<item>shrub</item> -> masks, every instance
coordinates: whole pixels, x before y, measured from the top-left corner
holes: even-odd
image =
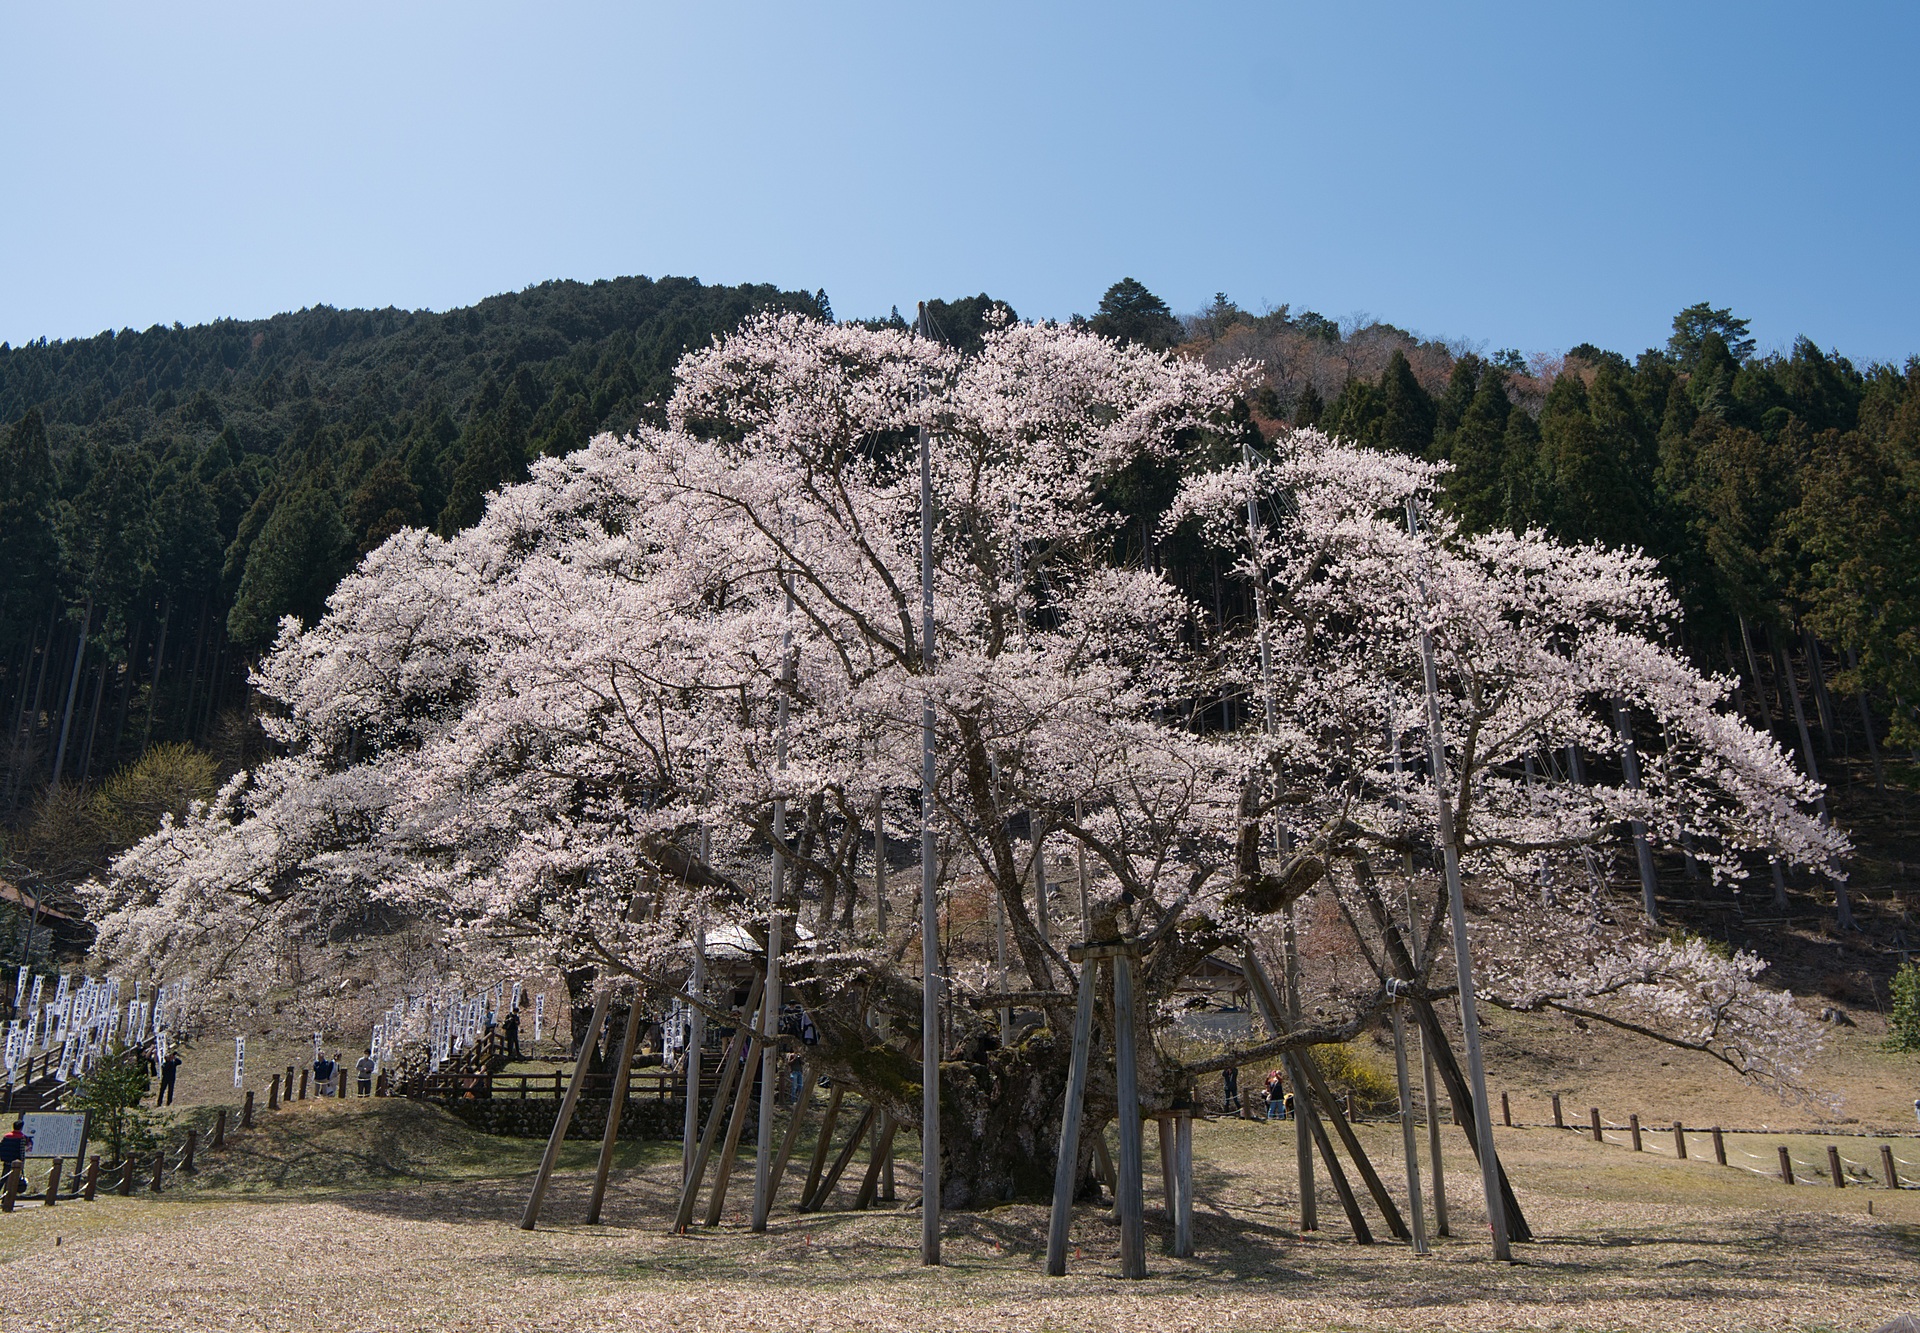
[[[1909,961],[1896,972],[1890,987],[1892,997],[1887,1048],[1894,1051],[1920,1051],[1920,967]]]
[[[1357,1101],[1371,1106],[1397,1101],[1397,1086],[1392,1076],[1382,1071],[1370,1058],[1350,1043],[1312,1047],[1312,1056],[1323,1076],[1335,1090],[1352,1093]]]

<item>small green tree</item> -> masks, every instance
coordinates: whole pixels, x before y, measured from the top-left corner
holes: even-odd
[[[150,1151],[156,1142],[154,1116],[140,1106],[152,1083],[143,1053],[139,1049],[119,1047],[102,1057],[86,1075],[76,1081],[73,1091],[63,1100],[66,1110],[91,1113],[90,1136],[107,1144],[113,1161],[124,1161],[128,1155]]]
[[[1920,967],[1909,961],[1896,972],[1891,984],[1892,1005],[1886,1046],[1889,1050],[1906,1052],[1920,1050]]]

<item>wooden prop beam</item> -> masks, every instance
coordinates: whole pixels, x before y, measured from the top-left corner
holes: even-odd
[[[826,1174],[816,1192],[802,1207],[803,1212],[819,1211],[832,1194],[842,1174],[854,1155],[872,1123],[875,1115],[874,1108],[869,1105],[864,1107],[841,1151]]]
[[[1047,1271],[1050,1276],[1065,1276],[1072,1204],[1079,1183],[1078,1156],[1090,1057],[1092,1018],[1098,975],[1097,964],[1090,959],[1082,964],[1072,1042],[1068,1088],[1064,1102],[1049,1233]]]
[[[746,1112],[753,1100],[754,1072],[757,1066],[761,1076],[761,1097],[763,1104],[772,1096],[772,1089],[766,1085],[765,1064],[760,1059],[769,996],[763,994],[737,1083],[725,1141],[712,1181],[704,1225],[715,1226],[720,1222],[746,1120]]]
[[[1315,1095],[1361,1176],[1392,1234],[1398,1239],[1411,1242],[1412,1237],[1397,1207],[1374,1168],[1318,1068],[1308,1056],[1298,1062]]]
[[[853,1206],[857,1210],[868,1210],[872,1205],[880,1179],[883,1165],[890,1154],[897,1127],[893,1117],[882,1113],[875,1128],[872,1154]]]
[[[813,1086],[811,1059],[803,1055],[800,1066],[800,1094],[795,1098],[780,1148],[772,1165],[766,1195],[766,1212],[770,1213],[796,1143],[802,1123],[812,1099]],[[760,1227],[764,1230],[764,1218]]]
[[[1141,1149],[1142,1129],[1136,1065],[1132,960],[1126,954],[1116,954],[1113,961],[1115,1024],[1115,1055],[1120,1139],[1116,1204],[1120,1216],[1122,1277],[1128,1279],[1146,1278]]]
[[[685,1180],[673,1230],[674,1234],[683,1234],[689,1229],[707,1163],[718,1134],[719,1126],[727,1110],[727,1099],[740,1067],[740,1060],[763,989],[763,979],[756,978],[750,991],[741,1024],[724,1052],[720,1075],[706,1125],[691,1170]]]
[[[1174,1222],[1174,1257],[1191,1257],[1193,1250],[1193,1200],[1192,1116],[1189,1111],[1176,1114],[1174,1140],[1176,1164],[1175,1179],[1177,1193]]]
[[[807,1178],[801,1195],[800,1212],[809,1211],[809,1205],[819,1187],[835,1130],[844,1093],[844,1084],[836,1080],[832,1088],[812,1156]]]
[[[1413,1246],[1416,1255],[1428,1252],[1419,1169],[1418,1144],[1414,1126],[1404,1023],[1399,1004],[1394,1004],[1390,1010],[1394,1037],[1397,1089],[1410,1207]]]
[[[628,1089],[629,1074],[637,1043],[640,1021],[639,995],[635,993],[630,1002],[618,1059],[612,1072],[608,1114],[586,1217],[587,1225],[599,1224],[620,1124]]]
[[[521,1230],[535,1229],[551,1176],[586,1079],[590,1054],[604,1024],[611,998],[610,992],[603,990],[597,998],[587,1032],[579,1047],[579,1055],[536,1176],[533,1189],[520,1224]]]

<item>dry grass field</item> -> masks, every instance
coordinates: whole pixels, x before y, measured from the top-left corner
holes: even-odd
[[[666,1234],[679,1158],[677,1144],[623,1145],[603,1227],[581,1226],[594,1144],[570,1143],[540,1231],[517,1229],[539,1143],[481,1137],[436,1109],[388,1100],[299,1105],[271,1116],[168,1193],[23,1208],[0,1219],[0,1329],[544,1330],[623,1329],[739,1330],[1044,1329],[1132,1330],[1239,1329],[1866,1329],[1920,1306],[1920,1191],[1785,1185],[1736,1169],[1591,1143],[1574,1131],[1500,1130],[1501,1149],[1539,1239],[1507,1266],[1490,1260],[1474,1168],[1456,1129],[1446,1131],[1453,1234],[1424,1259],[1397,1243],[1355,1246],[1323,1176],[1320,1233],[1297,1233],[1289,1128],[1224,1119],[1196,1125],[1196,1256],[1177,1261],[1161,1253],[1157,1189],[1149,1180],[1150,1279],[1134,1284],[1117,1280],[1117,1229],[1092,1205],[1077,1211],[1071,1277],[1044,1278],[1045,1208],[1023,1203],[950,1218],[944,1268],[930,1273],[917,1265],[917,1211],[845,1212],[846,1185],[835,1208],[805,1217],[792,1213],[793,1184],[766,1235],[747,1232],[748,1174],[738,1173],[722,1226],[681,1239]],[[1396,1196],[1405,1191],[1396,1127],[1371,1124],[1360,1131]],[[1878,1140],[1814,1138],[1795,1149],[1810,1161],[1832,1140],[1868,1161]],[[915,1195],[913,1164],[903,1160],[902,1199]]]

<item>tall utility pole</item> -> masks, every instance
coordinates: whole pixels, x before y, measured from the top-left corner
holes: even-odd
[[[759,1117],[757,1122],[755,1192],[750,1227],[753,1232],[765,1232],[771,1205],[774,1088],[778,1070],[777,1036],[781,1002],[780,954],[782,946],[782,912],[784,905],[786,809],[785,795],[777,795],[774,802],[774,849],[770,887],[765,996],[761,1013],[762,1040]],[[777,703],[776,768],[784,781],[788,754],[789,697],[794,675],[791,618],[794,607],[790,576],[783,575],[787,621],[782,638],[782,686]],[[800,1114],[797,1102],[792,1114]]]
[[[1512,1259],[1498,1162],[1493,1140],[1482,1049],[1455,836],[1432,635],[1424,620],[1427,593],[1422,569],[1425,561],[1416,557],[1415,576],[1423,614],[1420,643],[1427,700],[1429,745],[1456,963],[1460,1011],[1467,1054],[1480,1163],[1495,1258],[1505,1261]],[[1408,532],[1417,539],[1419,532],[1416,502],[1409,500],[1407,507]]]
[[[1318,1230],[1311,1129],[1308,1119],[1308,1090],[1297,1061],[1283,1056],[1289,1079],[1295,1089],[1296,1109],[1294,1121],[1297,1172],[1300,1201],[1300,1226],[1302,1231]],[[1254,588],[1262,682],[1263,729],[1271,737],[1277,726],[1264,570],[1256,570]],[[1283,949],[1285,965],[1285,1004],[1289,1021],[1297,1022],[1301,1012],[1297,943],[1293,907],[1289,904],[1283,911]],[[1247,504],[1247,535],[1251,554],[1257,555],[1259,543],[1258,506],[1251,494]],[[1276,812],[1274,827],[1275,850],[1284,856],[1286,833]],[[1243,445],[1243,461],[1250,470],[1253,460],[1250,446]]]
[[[930,431],[924,423],[918,430],[921,494],[922,672],[926,686],[922,717],[921,889],[921,924],[923,979],[922,1045],[923,1100],[922,1111],[922,1224],[921,1257],[923,1265],[940,1265],[941,1201],[940,1097],[939,1092],[941,975],[939,966],[935,847],[936,719],[932,694],[935,645]],[[924,301],[919,308],[919,332],[928,333]]]

